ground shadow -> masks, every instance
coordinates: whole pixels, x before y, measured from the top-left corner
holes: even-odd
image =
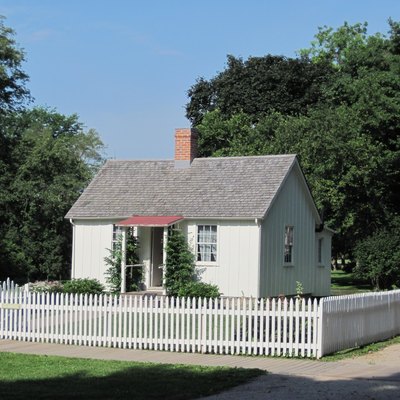
[[[54,361],[55,357],[37,356],[30,356],[31,367],[26,373],[33,377],[28,379],[18,378],[10,380],[0,380],[0,399],[4,400],[35,399],[55,399],[59,400],[68,399],[116,399],[120,400],[127,399],[141,400],[146,399],[171,399],[175,400],[192,399],[217,393],[233,386],[232,382],[242,384],[262,374],[260,370],[254,370],[221,368],[191,367],[163,364],[135,363],[119,362],[128,366],[110,374],[106,365],[104,371],[96,370],[95,374],[91,374],[89,369],[81,370],[77,367],[76,372],[63,374],[62,365],[58,367],[61,373],[57,373],[58,377],[45,379],[38,377],[36,380],[34,368],[43,369],[43,364],[48,359],[48,369],[55,368]],[[2,376],[20,376],[16,370],[19,366],[6,363],[0,366],[3,371]],[[67,361],[57,356],[61,364]],[[26,366],[21,363],[20,368],[25,371]],[[10,369],[10,373],[4,373],[5,369]],[[95,363],[99,360],[88,360]],[[70,371],[70,367],[65,369]]]
[[[400,373],[376,379],[336,379],[324,378],[323,380],[306,377],[292,376],[277,374],[270,374],[263,376],[257,378],[251,382],[221,393],[221,394],[204,398],[208,400],[227,400],[240,399],[263,400],[363,400],[392,400],[400,398]]]

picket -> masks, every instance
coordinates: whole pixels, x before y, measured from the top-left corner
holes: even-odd
[[[316,357],[335,351],[364,344],[400,334],[400,290],[320,299],[268,299],[240,298],[204,299],[177,298],[161,296],[132,296],[32,293],[8,280],[0,283],[0,338],[39,342],[45,342],[109,347],[223,354],[235,354]]]

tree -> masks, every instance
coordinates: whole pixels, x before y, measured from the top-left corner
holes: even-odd
[[[313,64],[307,58],[295,59],[278,56],[267,55],[263,57],[251,57],[247,60],[228,55],[226,69],[209,81],[201,78],[188,90],[189,102],[186,106],[186,116],[194,126],[199,125],[206,114],[218,108],[226,119],[237,113],[242,112],[246,114],[255,122],[273,110],[291,115],[303,114],[310,105],[317,103],[321,100],[323,84],[328,81],[333,70],[329,64]]]
[[[262,68],[251,70],[251,62],[232,59],[225,71],[209,81],[201,80],[189,90],[188,115],[199,131],[200,156],[228,156],[297,153],[318,207],[326,223],[338,232],[334,237],[334,253],[336,257],[352,257],[356,243],[389,223],[400,211],[400,24],[389,19],[389,37],[379,34],[368,36],[366,24],[344,25],[336,30],[325,27],[320,29],[310,48],[300,51],[301,57],[296,61],[303,67],[295,69],[281,68],[285,63],[271,63],[274,67],[267,71]],[[289,82],[300,81],[305,83],[305,90],[296,92],[301,96],[282,96]],[[273,86],[273,71],[279,71],[283,77],[289,70],[292,75]],[[257,84],[266,78],[270,89],[257,91],[262,85]],[[322,71],[328,71],[324,77],[311,82],[312,71],[317,78]],[[256,94],[266,94],[267,103],[259,99]],[[257,93],[251,97],[252,89]],[[227,86],[221,89],[222,82]]]
[[[9,152],[1,182],[3,189],[0,199],[0,218],[2,223],[0,229],[0,278],[9,277],[23,279],[64,278],[69,277],[71,246],[71,230],[70,223],[64,219],[65,214],[93,176],[94,172],[102,162],[101,151],[103,146],[96,132],[92,130],[85,132],[76,115],[64,116],[52,110],[38,108],[15,113],[7,118],[8,126],[2,126],[3,131],[12,144],[9,148]]]
[[[30,100],[30,92],[25,86],[28,80],[28,76],[21,68],[22,64],[25,60],[25,56],[23,51],[17,47],[15,40],[13,39],[14,31],[10,28],[4,25],[4,17],[0,16],[0,114],[18,109],[25,103]]]
[[[355,255],[357,260],[357,264],[354,270],[355,276],[364,279],[368,279],[377,290],[390,289],[394,286],[400,287],[400,218],[396,217],[391,224],[382,228],[358,243],[355,249]]]
[[[180,289],[194,280],[194,256],[189,247],[185,237],[181,230],[177,229],[172,229],[168,238],[166,249],[166,255],[165,280],[164,284],[168,295],[174,296],[178,296]]]

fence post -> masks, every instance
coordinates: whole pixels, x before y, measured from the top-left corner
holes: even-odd
[[[324,317],[323,310],[324,300],[325,299],[321,298],[318,307],[318,313],[317,334],[317,359],[321,358],[322,357],[324,353],[323,344],[323,338],[324,320],[323,322]]]

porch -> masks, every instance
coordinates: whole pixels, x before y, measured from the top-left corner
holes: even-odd
[[[172,225],[184,219],[180,216],[134,216],[114,224],[121,228],[122,244],[121,253],[121,294],[125,294],[127,290],[126,280],[127,272],[132,268],[143,268],[144,278],[144,284],[143,291],[139,292],[135,292],[135,294],[165,294],[164,285],[164,272],[166,261],[166,246],[168,238],[168,230]],[[127,236],[129,228],[133,228],[133,234],[140,240],[139,263],[132,265],[127,264],[126,254]]]

